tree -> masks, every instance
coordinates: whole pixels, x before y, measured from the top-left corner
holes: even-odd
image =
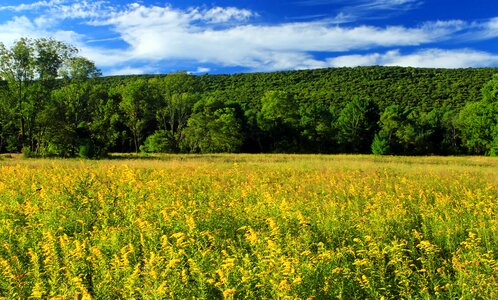
[[[29,85],[33,80],[35,76],[34,53],[34,48],[32,43],[29,39],[22,38],[14,44],[12,48],[8,49],[0,42],[0,72],[2,79],[7,81],[8,85],[9,97],[15,100],[13,104],[14,108],[14,118],[19,121],[20,133],[20,147],[24,146],[26,131],[26,119],[25,104],[27,100],[27,89]]]
[[[194,106],[194,113],[188,121],[188,126],[185,131],[186,136],[185,143],[188,148],[193,152],[209,153],[226,152],[237,152],[240,147],[243,143],[243,136],[241,132],[241,125],[240,121],[236,116],[236,109],[233,107],[227,107],[225,104],[213,97],[208,97],[203,99]]]
[[[64,78],[79,81],[84,81],[87,79],[93,79],[102,76],[101,71],[97,68],[93,62],[84,57],[77,56],[70,58],[61,73]]]
[[[482,95],[482,100],[488,103],[498,102],[498,74],[495,74],[492,78],[492,79],[487,82],[483,87],[481,91]]]
[[[490,156],[498,156],[498,122],[494,129],[493,135],[494,137],[491,143],[490,148]]]
[[[335,133],[332,125],[335,121],[332,112],[330,112],[330,107],[323,101],[315,101],[308,103],[302,103],[299,108],[301,136],[304,138],[306,151],[317,152],[321,153],[326,152],[331,152],[335,147]]]
[[[498,117],[498,75],[494,75],[492,79],[486,83],[482,89],[482,101],[468,103],[459,113],[456,122],[457,126],[460,130],[463,145],[470,154],[489,154],[494,155],[497,153]]]
[[[432,142],[434,136],[439,122],[439,114],[434,110],[428,113],[424,112],[420,108],[417,107],[413,108],[407,108],[402,112],[403,120],[396,132],[396,137],[400,147],[403,151],[404,154],[429,154],[434,153],[435,148]],[[440,137],[437,143],[441,143],[442,136]]]
[[[93,81],[86,81],[79,83],[74,82],[61,87],[53,92],[50,102],[40,116],[40,135],[38,139],[40,142],[40,155],[74,156],[78,154],[84,157],[101,157],[106,155],[109,147],[113,145],[117,137],[114,127],[118,120],[118,111],[116,103],[109,97],[107,92],[102,85],[97,84]]]
[[[44,96],[44,100],[39,102],[44,106],[39,107],[40,111],[35,124],[37,128],[33,135],[34,140],[37,140],[35,154],[42,155],[73,156],[77,154],[82,147],[87,147],[89,136],[89,126],[92,112],[99,109],[93,105],[91,97],[91,91],[97,86],[93,80],[95,77],[100,75],[100,71],[95,67],[94,63],[82,57],[69,57],[57,76],[53,71],[49,71],[42,72],[46,78],[52,78],[49,80],[54,80],[58,78],[57,88],[53,89],[51,93]]]
[[[461,153],[461,148],[460,133],[457,127],[456,121],[458,116],[458,111],[450,106],[444,106],[438,110],[440,110],[441,117],[439,125],[443,133],[442,144],[442,154],[457,154]]]
[[[166,136],[167,145],[162,148],[167,149],[172,152],[180,152],[180,146],[184,139],[184,130],[187,126],[187,122],[192,112],[193,105],[197,102],[198,98],[196,94],[196,83],[193,77],[186,73],[173,73],[168,75],[162,79],[153,79],[148,83],[153,87],[156,94],[157,101],[156,118],[162,131]]]
[[[62,71],[77,52],[77,49],[62,42],[51,39],[35,39],[21,38],[10,48],[8,48],[0,42],[0,77],[7,82],[7,90],[13,106],[13,114],[19,132],[18,143],[19,148],[29,147],[32,152],[35,148],[36,142],[34,138],[36,134],[35,130],[38,115],[44,106],[56,84],[56,80],[62,76]]]
[[[376,135],[372,147],[372,151],[377,154],[448,154],[452,146],[454,137],[451,132],[451,114],[447,107],[433,109],[428,112],[423,111],[417,107],[414,108],[408,107],[402,110],[399,105],[389,105],[381,115],[378,123],[380,130]]]
[[[463,146],[467,149],[468,153],[473,154],[489,154],[491,143],[494,138],[494,130],[497,123],[498,109],[498,102],[494,103],[488,103],[484,101],[477,101],[479,102],[468,103],[459,113],[456,122],[461,134]]]
[[[12,97],[11,97],[7,86],[5,82],[0,84],[0,152],[5,151],[11,152],[17,150],[18,146],[17,141],[17,132],[15,116],[14,109],[13,110],[14,105]]]
[[[151,135],[147,137],[144,143],[140,148],[141,151],[147,153],[164,153],[169,151],[171,149],[167,146],[169,142],[167,133],[163,130],[158,130]]]
[[[375,132],[377,119],[378,119],[375,105],[371,100],[363,98],[356,97],[347,104],[341,111],[335,125],[339,133],[339,141],[343,146],[345,151],[356,153],[368,153]]]
[[[267,91],[261,99],[261,107],[257,117],[257,121],[260,128],[269,135],[272,142],[272,151],[293,150],[297,147],[297,143],[296,136],[298,136],[299,120],[299,106],[292,95],[284,91]]]
[[[114,146],[119,136],[119,134],[116,128],[119,121],[119,102],[109,95],[108,91],[105,86],[98,84],[93,84],[90,93],[90,121],[86,124],[89,136],[86,147],[91,151],[85,156],[92,157],[101,157],[106,156],[110,148]],[[84,156],[82,152],[80,147],[80,155]]]
[[[374,140],[371,147],[372,149],[372,153],[382,155],[394,153],[397,146],[396,133],[401,126],[403,116],[402,116],[399,105],[394,104],[385,108],[384,112],[380,115],[380,119],[378,123],[380,128],[379,132],[375,134]]]
[[[288,93],[283,91],[266,91],[261,100],[261,108],[260,115],[262,125],[269,128],[284,124],[290,126],[294,126],[298,123],[299,117],[297,104],[294,100],[294,97]]]
[[[86,138],[87,134],[87,125],[90,120],[90,113],[92,108],[89,101],[91,86],[89,83],[83,84],[70,83],[61,87],[53,92],[50,99],[39,118],[40,129],[38,139],[40,143],[38,151],[43,155],[51,155],[71,157],[77,154],[82,140]]]
[[[453,114],[451,108],[445,106],[437,108],[433,108],[431,111],[422,114],[420,126],[422,128],[417,149],[421,155],[426,154],[432,154],[445,155],[449,154],[453,151],[457,151],[454,140],[456,137],[452,131],[453,129],[449,123],[449,119]]]
[[[376,135],[375,133],[374,139],[371,146],[372,154],[379,155],[383,155],[390,154],[391,152],[389,141],[389,139],[385,134],[383,131],[379,131]]]
[[[151,98],[153,98],[146,80],[144,79],[136,79],[128,82],[120,88],[120,91],[122,99],[119,105],[119,108],[123,114],[125,124],[132,134],[135,152],[138,153],[143,137],[144,130],[149,122],[153,117]]]

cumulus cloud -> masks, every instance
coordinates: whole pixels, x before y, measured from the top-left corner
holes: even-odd
[[[18,39],[28,32],[33,32],[35,27],[31,21],[27,17],[21,16],[23,17],[15,17],[5,23],[0,24],[0,40],[9,45],[14,41]]]
[[[111,2],[99,1],[52,0],[14,6],[0,6],[0,10],[18,12],[10,20],[0,25],[0,40],[8,45],[21,36],[36,37],[52,36],[81,48],[81,54],[95,61],[98,66],[106,69],[104,74],[126,74],[159,71],[153,67],[135,68],[139,64],[158,66],[168,62],[183,61],[191,65],[213,65],[245,68],[251,71],[265,71],[361,65],[400,65],[446,67],[487,66],[497,64],[494,55],[469,49],[457,50],[432,49],[404,54],[397,50],[387,51],[405,47],[430,47],[441,41],[455,41],[467,35],[482,39],[498,37],[498,18],[477,23],[455,20],[426,22],[414,27],[398,26],[340,26],[341,21],[288,22],[269,25],[259,23],[259,13],[247,9],[232,7],[193,7],[180,10],[169,5],[146,5],[135,3],[122,6],[111,6]],[[357,0],[350,2],[352,6],[386,10],[397,6],[406,7],[420,3],[414,0],[381,0],[371,1]],[[78,19],[78,24],[86,24],[86,31],[78,31],[78,26],[72,26],[72,30],[62,30],[66,19]],[[106,31],[106,36],[93,36],[87,26]],[[363,55],[340,55],[350,51],[375,52]],[[320,60],[313,55],[317,52],[322,53]],[[347,20],[350,16],[344,13],[340,18]],[[28,14],[29,11],[37,11],[35,16]]]
[[[17,40],[22,37],[38,38],[50,36],[69,43],[73,43],[81,39],[82,35],[72,31],[68,31],[60,29],[52,30],[47,30],[43,28],[43,22],[33,22],[25,16],[16,17],[0,25],[0,41],[8,46],[12,45]]]
[[[181,11],[170,7],[144,6],[136,4],[114,15],[99,24],[111,26],[129,46],[128,54],[135,59],[160,60],[177,59],[216,63],[226,66],[242,66],[257,70],[291,69],[322,66],[323,62],[316,61],[307,53],[312,51],[337,52],[378,47],[405,46],[416,46],[432,42],[446,37],[459,28],[452,22],[427,23],[420,27],[412,28],[393,26],[384,28],[371,26],[341,27],[319,22],[299,22],[268,25],[239,24],[226,28],[217,29],[207,26],[200,26],[194,21],[216,19],[213,15],[214,11],[225,19],[231,16],[245,16],[235,18],[241,21],[253,13],[235,13],[232,8],[224,9],[218,8],[205,11]]]

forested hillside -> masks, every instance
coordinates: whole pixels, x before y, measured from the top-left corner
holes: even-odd
[[[355,96],[372,99],[381,109],[393,104],[415,106],[426,109],[444,105],[453,105],[458,108],[466,102],[481,99],[481,88],[498,70],[494,69],[429,69],[394,67],[357,67],[355,68],[336,68],[267,73],[224,75],[205,75],[200,78],[204,92],[210,92],[224,90],[227,94],[240,102],[241,95],[253,101],[258,101],[267,90],[284,90],[294,95],[301,102],[323,100],[334,105],[341,106]]]
[[[162,75],[99,77],[99,70],[89,61],[76,55],[75,49],[55,41],[21,39],[12,49],[2,48],[0,70],[4,81],[0,90],[0,152],[23,152],[27,155],[101,157],[111,152],[240,152],[339,153],[365,153],[414,155],[447,154],[496,154],[498,150],[498,84],[497,69],[425,69],[394,67],[360,67],[245,74],[196,76],[185,73]]]

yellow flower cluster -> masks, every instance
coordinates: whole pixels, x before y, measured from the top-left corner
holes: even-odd
[[[212,155],[208,156],[161,156],[156,159],[92,161],[62,160],[1,160],[0,167],[0,299],[303,299],[498,298],[498,160],[491,158],[474,158],[270,155]]]

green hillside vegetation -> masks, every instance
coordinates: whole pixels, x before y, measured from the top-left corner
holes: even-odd
[[[335,153],[361,153],[419,155],[458,155],[462,154],[493,155],[498,154],[498,84],[497,69],[428,69],[393,67],[366,67],[325,69],[264,73],[195,76],[183,72],[164,75],[102,77],[93,63],[77,55],[77,49],[57,41],[46,39],[21,39],[12,48],[0,47],[0,73],[4,81],[0,89],[0,152],[21,152],[32,156],[101,157],[110,152],[141,152],[200,153],[227,152]]]

